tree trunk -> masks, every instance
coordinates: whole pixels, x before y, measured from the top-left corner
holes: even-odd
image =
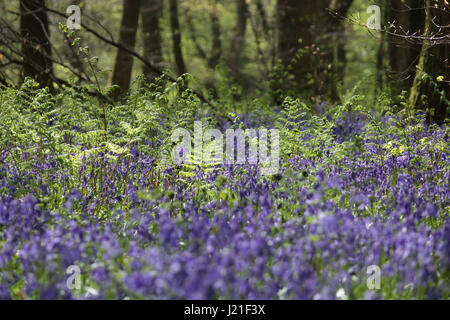
[[[242,52],[244,45],[248,13],[248,9],[247,5],[246,0],[236,0],[237,15],[236,22],[233,39],[231,46],[231,53],[229,62],[234,81],[238,80],[240,77],[240,60]]]
[[[256,0],[256,5],[258,13],[260,17],[263,29],[266,34],[268,34],[270,31],[269,23],[268,20],[265,8],[264,9],[264,5],[261,0]]]
[[[346,17],[353,2],[353,0],[332,0],[329,7],[330,11],[334,13],[336,17],[329,13],[328,18],[326,34],[324,38],[324,48],[326,51],[326,56],[328,59],[323,63],[326,67],[325,74],[329,75],[325,78],[329,81],[325,84],[325,89],[329,88],[327,92],[325,91],[333,101],[339,101],[339,97],[337,89],[338,83],[343,80],[345,67],[347,62],[346,55],[344,33],[345,35],[345,29],[341,21],[342,17]],[[333,68],[329,68],[330,64]]]
[[[222,53],[221,31],[220,28],[219,19],[217,13],[217,4],[218,0],[212,0],[212,7],[210,12],[211,26],[212,37],[213,41],[212,42],[211,55],[208,61],[208,67],[212,69],[216,67],[220,60]]]
[[[450,6],[439,1],[435,0],[425,0],[425,30],[424,39],[415,77],[409,99],[409,107],[417,109],[426,110],[428,122],[434,121],[441,125],[444,122],[448,114],[450,107],[450,71],[449,67],[450,53],[450,42],[448,39],[450,20]]]
[[[159,69],[162,69],[163,60],[162,55],[161,39],[160,20],[162,14],[163,4],[163,0],[141,0],[141,15],[143,31],[144,58]],[[143,73],[149,83],[150,82],[159,76],[145,64],[143,67]]]
[[[277,29],[278,33],[277,44],[277,58],[281,61],[282,65],[287,72],[293,76],[294,80],[291,84],[283,83],[282,85],[283,89],[299,85],[308,81],[306,73],[310,71],[311,65],[309,55],[303,55],[301,58],[294,62],[300,49],[306,46],[310,46],[313,42],[313,36],[310,28],[313,23],[314,7],[311,1],[307,1],[303,4],[297,1],[287,0],[278,0],[276,9],[277,15]]]
[[[388,36],[386,32],[381,32],[376,58],[376,65],[375,84],[376,86],[375,91],[377,96],[381,94],[385,89],[386,79],[387,73],[388,75],[387,65],[385,65],[389,63],[389,59],[386,59],[386,56],[389,56],[389,44],[387,40]],[[381,17],[382,29],[389,24],[390,6],[389,4],[390,0],[379,0],[378,4],[381,8]]]
[[[316,42],[323,36],[329,22],[325,8],[329,6],[329,1],[325,0],[307,1],[285,0],[278,0],[277,5],[277,30],[278,34],[277,45],[277,58],[280,60],[285,71],[292,76],[292,80],[288,80],[283,77],[276,85],[285,90],[308,90],[313,95],[326,85],[317,62],[323,56]]]
[[[134,50],[139,17],[140,4],[140,0],[124,0],[123,5],[123,10],[119,43],[123,46],[131,50]],[[117,100],[119,94],[129,90],[133,63],[133,56],[125,51],[120,49],[119,48],[115,63],[112,83],[119,86],[121,90],[116,90],[114,95]]]
[[[173,50],[175,59],[177,75],[181,75],[186,73],[186,69],[182,52],[181,38],[181,34],[178,15],[178,5],[177,0],[170,0],[170,16],[171,26],[173,45]]]
[[[65,55],[64,59],[68,59],[67,60],[72,67],[79,73],[77,74],[82,74],[87,78],[85,79],[90,79],[89,75],[86,73],[84,64],[83,63],[82,58],[77,54],[77,50],[75,46],[72,45],[73,41],[68,35],[64,34],[65,41],[66,45],[63,49],[63,51]],[[76,5],[80,7],[81,7],[81,1],[83,0],[71,0],[68,2],[72,5]],[[81,83],[82,79],[79,77],[77,84]]]
[[[208,60],[207,64],[210,69],[214,70],[217,66],[219,62],[222,55],[222,47],[221,32],[218,14],[217,13],[217,4],[219,0],[212,0],[212,6],[210,12],[211,29],[212,41],[211,54]],[[214,98],[218,97],[217,89],[215,83],[214,75],[208,75],[206,79],[205,85],[208,90]]]
[[[45,5],[45,0],[20,0],[20,28],[23,39],[22,49],[23,61],[22,78],[31,77],[43,87],[51,85],[52,68],[51,55],[51,48],[47,13],[44,9]]]
[[[390,78],[395,81],[391,81],[391,86],[397,87],[400,90],[409,90],[413,84],[415,72],[415,67],[418,62],[421,49],[421,44],[404,37],[393,35],[391,33],[405,34],[403,32],[409,32],[409,34],[422,34],[424,18],[421,9],[421,0],[391,0],[389,10],[389,22],[394,24],[394,28],[388,36],[389,52]]]

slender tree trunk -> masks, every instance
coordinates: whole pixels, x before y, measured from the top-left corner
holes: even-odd
[[[200,58],[206,60],[208,59],[207,54],[203,48],[200,44],[197,37],[197,32],[194,23],[193,17],[191,14],[190,10],[188,8],[185,10],[186,22],[187,26],[189,30],[189,34],[192,41]]]
[[[217,4],[218,0],[212,0],[212,7],[210,13],[212,40],[211,56],[208,60],[208,68],[214,69],[217,65],[219,63],[222,52],[221,29],[220,30],[219,18],[217,12]]]
[[[264,9],[264,5],[261,0],[256,0],[256,5],[258,13],[261,19],[261,23],[264,31],[267,35],[270,31],[270,29],[268,20],[265,8]]]
[[[77,50],[75,46],[72,45],[73,41],[68,35],[64,34],[65,41],[66,45],[67,46],[63,48],[66,58],[70,64],[79,74],[83,74],[86,78],[86,79],[90,79],[89,75],[86,73],[84,64],[83,63],[82,58],[77,54]],[[82,0],[70,0],[69,4],[80,6]],[[77,84],[81,84],[81,80],[79,77]]]
[[[196,29],[194,23],[193,18],[189,10],[186,10],[186,19],[189,30],[190,36],[193,43],[196,48],[197,53],[202,59],[206,60],[209,68],[214,69],[217,65],[219,63],[222,52],[221,31],[219,22],[219,18],[217,14],[217,4],[219,0],[210,0],[211,6],[209,9],[209,15],[211,23],[211,36],[212,40],[210,52],[206,52],[198,41]]]
[[[236,22],[233,39],[231,46],[231,53],[229,62],[233,77],[236,82],[240,77],[240,63],[242,52],[244,46],[246,29],[247,25],[248,9],[247,5],[246,0],[236,0],[237,15]]]
[[[324,46],[328,60],[324,63],[328,69],[324,72],[328,74],[326,87],[328,92],[328,94],[333,101],[339,101],[338,88],[338,83],[343,80],[345,67],[347,63],[345,45],[345,39],[342,38],[345,33],[345,29],[340,17],[346,17],[353,2],[353,0],[332,0],[329,7],[330,11],[338,15],[335,17],[329,13],[327,25],[329,27],[326,31],[325,39],[330,39],[331,41],[325,41]],[[328,66],[332,66],[331,70]]]
[[[123,5],[123,10],[119,43],[123,46],[131,50],[134,49],[136,37],[136,33],[138,25],[140,5],[140,0],[124,0]],[[116,58],[112,83],[119,86],[120,90],[115,91],[115,98],[117,99],[119,94],[129,90],[133,63],[133,56],[123,50],[119,50]]]
[[[210,12],[211,30],[212,41],[211,54],[208,60],[208,67],[213,70],[216,68],[219,62],[222,55],[222,47],[221,32],[218,14],[217,11],[217,4],[219,0],[211,0],[212,4]],[[205,83],[206,87],[209,91],[213,97],[218,98],[217,88],[216,88],[214,76],[208,75]]]
[[[337,67],[337,72],[340,77],[344,76],[343,75],[343,71],[347,62],[346,57],[345,44],[343,40],[340,40],[340,36],[344,33],[344,27],[340,19],[333,19],[330,25],[335,30],[335,39],[338,47],[337,50],[337,56],[339,63]],[[348,12],[354,1],[352,0],[333,0],[330,5],[330,10],[331,10],[341,17],[347,17]]]
[[[217,13],[217,4],[220,0],[209,0],[210,6],[208,9],[211,26],[211,36],[212,40],[209,52],[202,47],[197,38],[197,33],[192,16],[189,10],[185,10],[186,19],[191,39],[196,49],[198,56],[206,61],[208,68],[214,70],[218,64],[222,55],[222,49],[221,32],[218,14]],[[205,81],[205,85],[206,87],[214,97],[217,97],[217,90],[215,86],[215,81],[214,77],[207,73]]]
[[[23,39],[22,49],[23,61],[22,78],[29,77],[34,79],[43,87],[50,86],[52,73],[51,48],[47,12],[44,10],[45,4],[45,0],[20,0],[20,28]]]
[[[386,64],[387,64],[389,59],[384,58],[389,55],[389,50],[388,45],[387,36],[386,32],[382,32],[380,36],[379,45],[377,50],[376,63],[376,81],[375,96],[380,95],[385,88],[387,72]],[[389,0],[381,0],[378,2],[381,8],[381,16],[382,26],[385,26],[389,24],[390,9]]]
[[[159,69],[162,69],[163,60],[162,55],[161,39],[160,20],[163,8],[163,0],[141,0],[141,15],[143,31],[144,58]],[[143,73],[147,80],[147,81],[151,81],[159,75],[145,65],[143,67]]]
[[[424,39],[415,77],[409,99],[409,107],[417,109],[426,110],[428,122],[434,121],[441,125],[446,118],[450,109],[450,71],[449,67],[450,53],[450,42],[448,38],[450,21],[450,6],[439,1],[433,0],[425,0],[425,30]]]
[[[178,14],[178,5],[177,0],[169,0],[170,4],[170,18],[172,35],[173,45],[173,50],[175,59],[177,75],[181,75],[186,73],[186,69],[184,60],[182,52],[181,35]]]

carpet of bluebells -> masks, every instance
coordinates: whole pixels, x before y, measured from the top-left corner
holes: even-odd
[[[427,125],[419,115],[409,116],[404,112],[375,115],[358,104],[357,98],[340,107],[309,107],[297,100],[287,99],[281,108],[261,107],[258,101],[249,103],[247,112],[222,116],[205,112],[200,116],[216,128],[257,128],[263,125],[280,129],[281,165],[278,175],[260,176],[260,165],[172,165],[164,158],[171,146],[167,139],[174,126],[190,128],[201,113],[198,101],[187,93],[164,92],[157,95],[139,91],[131,95],[125,105],[99,106],[95,99],[74,91],[52,99],[46,91],[29,86],[19,90],[2,88],[0,96],[0,299],[437,299],[448,299],[450,291],[450,209],[450,163],[448,126]],[[368,266],[380,267],[381,284],[379,289],[368,289]],[[68,287],[68,266],[79,266],[81,286]]]

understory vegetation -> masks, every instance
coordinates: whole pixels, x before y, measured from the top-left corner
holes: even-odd
[[[450,257],[449,184],[449,131],[447,126],[427,125],[422,113],[410,115],[405,111],[392,113],[389,105],[379,114],[361,103],[362,97],[354,96],[340,106],[308,105],[298,99],[286,98],[278,109],[257,99],[242,103],[236,112],[222,114],[202,105],[190,90],[181,90],[175,82],[155,90],[137,84],[122,104],[106,104],[82,90],[69,89],[55,96],[28,79],[19,89],[2,87],[0,91],[0,297],[19,299],[93,298],[212,299],[282,299],[449,298]],[[280,173],[270,176],[260,176],[259,165],[204,165],[194,163],[176,166],[170,162],[170,133],[177,127],[191,129],[196,119],[215,128],[251,128],[263,126],[280,130]],[[380,266],[381,289],[367,289],[367,267]],[[81,286],[70,290],[67,285],[67,268],[74,265],[81,269]]]

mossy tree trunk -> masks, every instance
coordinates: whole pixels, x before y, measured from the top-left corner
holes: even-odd
[[[408,103],[410,109],[418,109],[426,111],[428,123],[434,121],[440,125],[446,120],[450,107],[450,71],[449,67],[450,53],[450,41],[448,37],[450,21],[450,6],[441,1],[431,0],[425,0],[424,6],[425,14],[425,26],[424,39],[416,72]]]

